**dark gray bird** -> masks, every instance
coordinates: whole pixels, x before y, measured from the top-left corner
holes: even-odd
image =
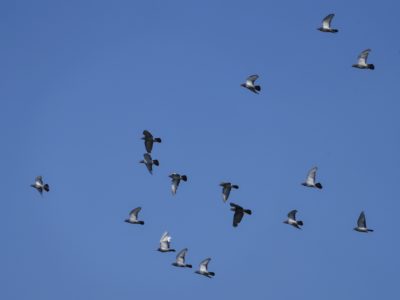
[[[185,268],[183,267],[192,268],[192,265],[190,264],[186,264],[185,261],[185,257],[188,250],[189,249],[185,248],[179,252],[176,257],[176,261],[173,263],[172,264],[173,266],[180,267]]]
[[[291,225],[299,229],[301,229],[300,225],[301,226],[303,226],[303,221],[297,220],[296,221],[296,216],[297,210],[293,210],[288,213],[288,219],[283,222],[283,223]]]
[[[261,91],[261,87],[259,85],[255,85],[255,81],[260,77],[257,75],[250,75],[246,80],[246,82],[241,84],[242,87],[244,87],[257,94]]]
[[[160,240],[160,246],[157,250],[161,252],[175,252],[175,249],[171,249],[170,247],[171,237],[168,232],[164,232]]]
[[[196,270],[195,273],[205,276],[209,278],[211,278],[216,275],[215,274],[214,272],[209,272],[208,269],[208,263],[210,262],[211,258],[207,258],[201,262],[199,266],[199,270]]]
[[[230,203],[231,209],[231,211],[234,211],[233,223],[233,227],[237,227],[239,223],[240,223],[245,213],[249,215],[253,214],[252,213],[252,211],[248,209],[244,209],[244,208],[236,204],[232,203]]]
[[[336,29],[331,28],[331,24],[333,17],[334,19],[335,14],[330,14],[324,18],[322,22],[322,27],[318,28],[318,30],[324,32],[336,33],[339,31]]]
[[[144,221],[139,221],[138,219],[138,215],[141,210],[141,207],[137,207],[130,212],[129,217],[129,218],[124,221],[131,224],[137,224],[144,225]]]
[[[172,181],[171,190],[173,195],[177,194],[176,193],[181,180],[183,180],[185,183],[187,180],[187,176],[185,175],[181,175],[177,173],[173,173],[168,176],[172,179]]]
[[[237,189],[239,189],[239,186],[237,185],[232,184],[229,182],[223,182],[219,185],[223,188],[222,193],[223,200],[225,203],[228,199],[232,188]]]
[[[322,189],[322,184],[320,183],[316,183],[316,173],[318,169],[317,167],[313,167],[308,173],[306,180],[304,183],[302,183],[303,186],[315,188]]]
[[[141,160],[140,163],[144,163],[147,168],[150,174],[152,174],[153,166],[153,164],[157,166],[159,166],[159,161],[157,160],[153,160],[150,154],[149,153],[145,153],[144,156],[144,160]]]
[[[153,147],[153,143],[155,142],[157,143],[161,143],[161,138],[154,138],[152,134],[147,130],[144,130],[143,133],[144,136],[140,139],[143,139],[145,143],[145,146],[147,153],[151,153]]]
[[[364,233],[373,232],[373,230],[372,229],[368,229],[366,224],[366,220],[365,215],[363,210],[360,214],[360,215],[357,222],[357,227],[354,228],[354,230],[360,232]]]
[[[358,68],[361,69],[369,69],[374,70],[375,68],[374,64],[368,64],[367,62],[368,56],[371,51],[371,49],[367,49],[363,51],[362,51],[360,55],[358,56],[358,60],[357,64],[353,64],[352,67]]]
[[[34,184],[31,184],[30,186],[36,189],[42,196],[43,190],[49,193],[49,186],[48,184],[44,184],[42,176],[37,176],[35,179],[35,180]]]

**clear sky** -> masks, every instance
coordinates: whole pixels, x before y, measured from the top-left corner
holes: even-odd
[[[400,240],[398,229],[400,152],[399,133],[400,45],[398,21],[399,1],[105,1],[15,1],[0,2],[0,97],[1,169],[0,234],[0,298],[9,300],[86,299],[231,299],[394,299],[398,293]],[[187,262],[197,267],[202,258],[212,257],[209,269],[217,274],[212,280],[195,274],[193,270],[173,268],[174,254],[157,252],[159,238],[166,229],[172,234],[172,246],[178,250],[188,246]],[[232,214],[221,198],[220,181],[231,181],[241,188],[232,192],[230,200],[252,210],[254,215],[245,217],[237,229],[232,227]],[[153,148],[153,156],[161,162],[151,176],[140,162],[145,151],[140,136],[145,128],[164,140]],[[318,179],[325,187],[320,191],[300,186],[312,166],[319,166]],[[373,71],[352,68],[360,51],[372,48],[369,60],[377,68]],[[181,185],[175,198],[171,195],[169,174],[174,171],[188,175],[189,181]],[[259,74],[262,91],[257,95],[239,86],[250,74]],[[368,225],[376,231],[370,235],[352,231],[361,210],[365,210]],[[336,13],[333,23],[339,34],[323,33],[315,30],[328,13]],[[135,226],[123,222],[131,209],[142,205],[141,218],[147,224]],[[36,175],[42,175],[52,189],[42,197],[30,185]],[[282,223],[293,208],[305,225],[301,231]]]

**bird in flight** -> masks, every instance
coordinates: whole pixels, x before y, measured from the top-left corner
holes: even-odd
[[[188,250],[189,249],[185,248],[179,252],[176,257],[176,261],[171,265],[178,267],[183,267],[192,268],[192,265],[190,264],[186,264],[185,261],[185,257]]]
[[[164,232],[160,240],[160,246],[157,250],[161,252],[175,252],[175,249],[171,249],[170,247],[171,237],[168,232]]]
[[[241,84],[242,87],[244,87],[257,94],[261,91],[261,89],[260,85],[255,85],[255,81],[260,77],[257,75],[250,75],[246,80],[246,82]]]
[[[195,273],[205,276],[209,278],[211,278],[216,275],[215,274],[214,272],[209,272],[208,269],[208,265],[211,259],[212,258],[207,258],[201,262],[199,266],[199,270],[196,270]]]
[[[315,188],[322,189],[322,187],[321,183],[316,183],[316,173],[318,169],[317,167],[313,167],[308,173],[306,180],[304,183],[302,183],[303,186]]]
[[[237,185],[232,184],[229,182],[223,182],[219,185],[223,188],[222,190],[222,194],[223,200],[225,203],[228,199],[232,188],[235,189],[239,189],[239,186]]]
[[[249,215],[253,214],[252,213],[252,211],[248,209],[244,209],[244,208],[236,204],[232,203],[230,203],[231,209],[231,211],[234,211],[233,223],[233,227],[237,227],[238,225],[241,221],[245,213]]]
[[[331,28],[331,24],[333,17],[334,19],[335,14],[330,14],[324,18],[322,22],[322,27],[318,28],[319,31],[324,32],[337,33],[338,31],[338,29],[335,29]]]
[[[355,231],[366,233],[370,232],[374,232],[373,231],[372,229],[368,229],[366,223],[366,219],[364,211],[362,211],[359,216],[359,217],[357,221],[357,227],[354,228]]]
[[[374,64],[368,64],[367,62],[368,56],[371,51],[371,49],[366,49],[359,54],[357,64],[353,64],[352,67],[353,67],[361,69],[369,69],[374,70],[375,68]]]
[[[138,215],[141,210],[141,207],[137,207],[130,212],[129,217],[129,218],[124,221],[131,224],[137,224],[144,225],[144,221],[139,221],[138,219]]]
[[[173,195],[177,194],[176,193],[181,180],[183,180],[185,183],[187,180],[187,176],[185,175],[181,175],[177,173],[173,173],[168,176],[172,179],[172,181],[171,190]]]
[[[144,160],[141,160],[140,163],[144,163],[147,168],[150,174],[152,174],[153,166],[153,164],[157,166],[159,166],[159,161],[157,160],[153,160],[150,154],[148,153],[146,153],[142,156],[144,156]]]
[[[140,139],[143,139],[145,144],[145,146],[147,153],[151,153],[153,147],[153,143],[155,142],[157,143],[161,143],[161,138],[154,138],[152,134],[147,130],[144,130],[143,133],[144,136]]]
[[[301,229],[300,225],[301,226],[303,226],[303,221],[297,220],[296,221],[296,216],[297,210],[293,210],[288,213],[288,219],[283,222],[283,223],[291,225],[299,229]]]
[[[43,194],[43,190],[47,192],[49,192],[49,186],[48,184],[44,184],[42,176],[37,176],[35,179],[35,180],[34,184],[31,184],[30,186],[36,189],[41,195]]]

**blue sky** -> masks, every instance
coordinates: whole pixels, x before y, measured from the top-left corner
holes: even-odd
[[[1,180],[3,193],[0,209],[1,247],[0,298],[5,299],[154,299],[158,297],[181,299],[227,298],[278,299],[388,299],[397,294],[400,244],[396,218],[399,209],[398,174],[400,168],[399,117],[400,42],[396,20],[400,5],[397,1],[254,1],[241,1],[39,1],[3,1],[0,5],[0,84]],[[171,266],[175,254],[155,252],[160,236],[167,229],[171,234],[174,249],[189,248],[187,262],[196,266],[203,258],[213,257],[209,267],[217,275],[211,280]],[[231,181],[240,185],[240,189],[232,193],[230,200],[254,211],[236,228],[231,227],[232,214],[222,201],[218,184],[222,181]],[[145,128],[164,140],[155,146],[152,155],[161,162],[152,177],[139,162],[145,150],[140,137]],[[318,178],[325,187],[322,191],[304,188],[300,184],[313,165],[319,166]],[[373,49],[368,60],[377,67],[374,71],[351,68],[359,53],[366,48]],[[174,171],[187,174],[189,181],[180,186],[176,196],[172,198],[168,174]],[[239,86],[250,74],[259,74],[262,93],[256,95]],[[340,32],[335,35],[316,31],[323,17],[333,12],[337,15],[332,23]],[[298,217],[305,222],[301,232],[281,223],[291,209],[298,209]],[[376,232],[366,235],[352,231],[361,210],[365,210],[368,224]],[[142,206],[141,218],[147,223],[143,226],[131,226],[123,222],[131,208]],[[52,191],[42,197],[29,186],[37,175],[43,175]]]

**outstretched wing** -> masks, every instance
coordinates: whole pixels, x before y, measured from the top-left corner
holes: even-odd
[[[227,184],[224,186],[223,187],[223,192],[222,190],[223,195],[223,199],[225,203],[228,199],[230,194],[231,188],[231,186]]]
[[[179,264],[184,264],[185,262],[185,256],[188,250],[189,249],[185,248],[179,252],[176,257],[176,262]]]
[[[360,214],[360,215],[357,222],[358,227],[365,228],[366,228],[366,220],[364,212],[362,211]]]
[[[153,135],[147,130],[144,130],[143,132],[143,136],[144,135],[146,139],[153,139]]]
[[[325,29],[330,29],[331,25],[331,22],[333,18],[336,15],[334,14],[330,14],[324,18],[322,23],[322,27]]]
[[[40,183],[38,184],[43,185],[43,181],[42,176],[36,176],[35,178],[35,182]]]
[[[367,64],[367,59],[369,54],[371,50],[372,49],[367,49],[363,51],[362,51],[358,57],[358,63],[359,65],[363,65]]]
[[[164,232],[160,240],[160,244],[162,242],[170,242],[171,238],[168,232],[166,232],[168,231]]]
[[[288,213],[288,218],[294,220],[296,220],[296,216],[297,210],[293,210]]]
[[[210,262],[211,258],[207,258],[201,262],[200,265],[199,270],[200,268],[200,272],[208,272],[208,263]]]
[[[252,75],[250,76],[246,79],[246,83],[251,86],[255,84],[253,83],[260,77],[257,75]]]
[[[238,225],[241,221],[243,217],[244,213],[242,209],[238,209],[236,210],[235,211],[233,221],[233,226],[235,227],[239,226]]]
[[[180,179],[178,178],[174,178],[173,177],[171,186],[172,194],[174,195],[176,194],[180,181]]]
[[[313,167],[309,172],[307,176],[306,183],[310,185],[314,185],[315,184],[316,174],[316,173],[318,169],[317,167]]]
[[[141,211],[141,207],[138,207],[134,209],[130,212],[130,220],[133,221],[137,221],[139,212]]]

